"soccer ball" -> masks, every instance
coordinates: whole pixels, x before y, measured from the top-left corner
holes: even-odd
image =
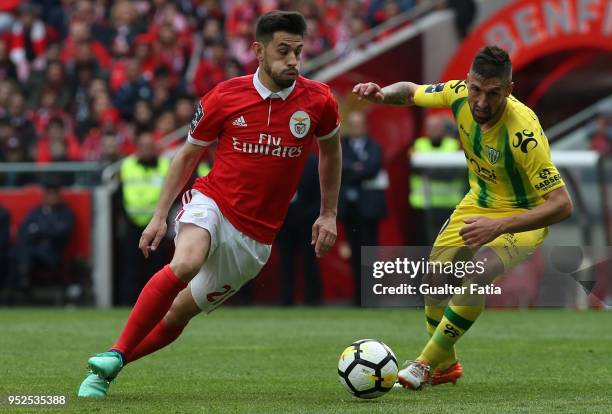
[[[380,341],[372,339],[363,339],[355,342],[345,349],[340,356],[338,366],[339,381],[348,392],[359,398],[372,399],[383,395],[391,390],[396,381],[398,372],[398,363],[395,355],[389,347]]]

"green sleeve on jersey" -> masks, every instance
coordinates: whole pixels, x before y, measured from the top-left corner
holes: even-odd
[[[467,95],[467,86],[465,81],[454,80],[442,83],[427,85],[422,85],[417,89],[413,98],[415,105],[423,107],[436,108],[450,108],[454,102],[461,98],[465,98]]]

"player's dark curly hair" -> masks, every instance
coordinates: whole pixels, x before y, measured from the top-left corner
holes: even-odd
[[[472,63],[471,70],[474,73],[486,79],[493,78],[497,78],[511,80],[512,76],[512,66],[510,58],[506,51],[496,46],[485,46],[478,51]]]
[[[257,20],[256,27],[255,37],[258,42],[266,43],[271,40],[275,32],[282,31],[292,34],[303,36],[306,30],[306,22],[304,16],[298,12],[280,11],[272,11],[263,15]]]

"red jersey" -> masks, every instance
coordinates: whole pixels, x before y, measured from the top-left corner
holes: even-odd
[[[222,82],[200,100],[187,140],[193,144],[207,146],[219,140],[213,167],[209,174],[196,180],[194,188],[210,197],[215,201],[226,218],[240,231],[255,240],[270,245],[284,220],[291,199],[296,191],[313,139],[323,140],[334,136],[340,125],[337,103],[328,86],[299,76],[292,86],[276,93],[270,91],[260,82],[257,73]]]

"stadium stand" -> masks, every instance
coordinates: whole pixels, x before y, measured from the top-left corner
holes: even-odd
[[[252,72],[257,65],[249,49],[256,17],[272,9],[298,10],[306,16],[309,26],[302,72],[313,78],[332,84],[345,111],[356,108],[345,91],[357,79],[368,78],[382,67],[386,69],[379,81],[387,84],[404,78],[429,83],[464,70],[461,59],[452,55],[480,44],[473,32],[481,33],[493,24],[507,24],[496,12],[506,7],[531,7],[527,1],[308,0],[133,0],[17,1],[7,0],[0,3],[0,168],[1,204],[11,212],[11,229],[19,226],[23,200],[35,200],[40,177],[51,171],[64,171],[69,189],[65,190],[68,203],[77,210],[77,223],[68,250],[68,258],[84,258],[92,262],[94,284],[113,272],[113,264],[99,265],[119,253],[99,249],[98,228],[107,225],[117,230],[113,215],[119,208],[116,202],[99,200],[116,193],[116,187],[94,188],[97,184],[112,182],[112,167],[105,182],[100,172],[135,151],[134,137],[143,131],[150,132],[169,156],[184,137],[196,100],[222,80]],[[516,92],[536,107],[546,129],[610,93],[597,70],[610,64],[610,55],[585,48],[580,53],[557,51],[541,55],[522,54],[533,60],[521,61],[516,77],[521,89]],[[422,131],[423,113],[396,108],[374,109],[368,113],[372,136],[383,145],[385,167],[390,173],[389,214],[381,224],[381,244],[406,244],[410,239],[411,218],[406,212],[409,176],[405,155],[411,143]],[[610,158],[609,111],[601,108],[559,136],[589,136],[578,149],[590,148]],[[351,282],[349,266],[339,251],[321,261],[322,275],[337,273],[341,276],[325,280],[324,300],[350,300],[351,292],[344,291]],[[562,108],[556,104],[572,85],[580,85],[582,100],[567,101]],[[278,258],[274,255],[260,278],[265,282],[277,277]],[[255,292],[255,300],[272,303],[278,292],[273,288]],[[111,305],[112,289],[98,288],[97,304]],[[77,201],[71,193],[82,193],[88,202]],[[13,167],[18,163],[29,163],[30,167]],[[608,219],[605,235],[612,234]],[[110,212],[100,210],[100,205],[108,206]],[[477,22],[472,33],[468,27]]]

